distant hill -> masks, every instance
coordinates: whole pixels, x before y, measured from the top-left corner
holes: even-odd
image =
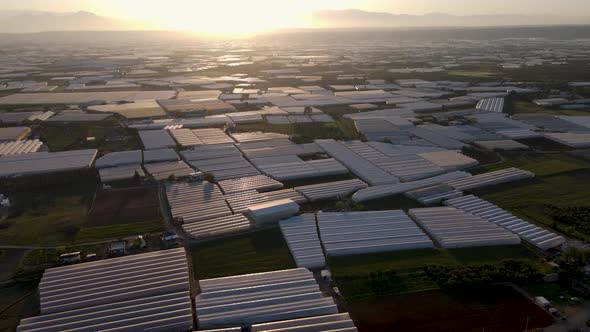
[[[375,28],[379,27],[383,28],[400,27],[474,27],[497,26],[520,26],[543,25],[588,24],[590,24],[590,16],[568,17],[549,15],[538,16],[534,15],[481,15],[459,16],[441,13],[433,13],[422,15],[414,15],[396,14],[380,12],[370,12],[353,9],[347,10],[327,10],[315,12],[311,18],[316,26],[322,28],[337,28],[368,27]]]
[[[93,13],[81,11],[77,12],[59,13],[36,11],[0,11],[0,33],[33,33],[51,31],[91,31],[136,30],[142,30],[143,25],[138,22],[129,21],[100,16]]]

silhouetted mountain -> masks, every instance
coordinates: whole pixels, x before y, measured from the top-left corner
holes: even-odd
[[[90,31],[123,30],[142,30],[143,26],[137,22],[115,19],[107,17],[99,16],[93,13],[81,11],[80,12],[58,13],[34,11],[0,11],[0,33],[32,33],[50,31]]]
[[[576,24],[590,24],[590,16],[570,17],[547,15],[540,16],[532,15],[483,15],[459,16],[441,13],[433,13],[422,15],[415,15],[395,14],[379,12],[370,12],[353,9],[347,10],[326,10],[317,12],[312,15],[313,22],[319,27],[326,28],[371,27],[436,27],[440,26],[449,27],[472,27],[497,26],[553,25]]]

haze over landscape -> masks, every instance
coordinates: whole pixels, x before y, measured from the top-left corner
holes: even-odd
[[[0,0],[0,332],[327,332],[475,332],[590,332],[590,0]]]
[[[545,1],[478,1],[456,0],[443,2],[431,0],[411,1],[325,1],[302,0],[275,1],[269,0],[208,2],[200,1],[176,0],[163,2],[127,0],[85,1],[40,1],[32,0],[16,1],[11,0],[0,3],[0,33],[32,33],[48,31],[161,30],[187,30],[215,36],[241,36],[267,32],[279,29],[308,28],[351,28],[432,27],[462,27],[579,24],[590,24],[590,16],[586,14],[590,9],[590,4],[585,0]]]

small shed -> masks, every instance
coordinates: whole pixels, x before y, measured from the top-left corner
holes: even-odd
[[[291,200],[289,199],[283,199],[250,206],[247,210],[247,216],[253,221],[258,224],[277,222],[283,219],[293,216],[299,212],[299,205]]]

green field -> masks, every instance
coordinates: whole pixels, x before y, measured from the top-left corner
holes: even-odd
[[[575,171],[584,170],[590,170],[590,163],[575,157],[560,153],[556,153],[546,154],[527,151],[506,152],[501,153],[505,161],[501,163],[488,166],[479,167],[476,171],[479,173],[494,171],[511,167],[515,167],[533,172],[538,177],[542,177]]]
[[[311,142],[315,139],[355,140],[365,139],[356,129],[353,121],[341,117],[336,119],[336,122],[330,123],[316,123],[288,124],[282,125],[263,123],[238,125],[235,131],[242,132],[251,132],[258,131],[279,133],[289,135],[296,136],[297,143],[307,143]]]
[[[527,113],[532,113],[550,115],[569,115],[573,116],[582,115],[588,115],[588,112],[579,111],[573,110],[566,110],[557,108],[553,108],[545,107],[537,105],[530,101],[522,100],[511,100],[508,105],[508,109],[510,109],[512,114]]]
[[[269,228],[230,237],[213,240],[190,246],[190,254],[194,271],[195,279],[202,279],[270,271],[292,268],[296,267],[292,259],[288,248],[279,229],[275,228]]]
[[[534,172],[537,176],[532,179],[475,190],[474,194],[495,204],[526,220],[575,238],[590,240],[590,233],[587,228],[558,219],[552,212],[556,209],[573,208],[590,208],[590,185],[590,167],[588,162],[563,154],[547,154],[521,153],[521,155],[509,155],[504,163],[479,169],[478,171],[489,171],[513,166]]]
[[[49,147],[50,151],[61,151],[77,149],[97,148],[100,153],[104,153],[116,151],[136,149],[140,148],[139,140],[135,131],[122,128],[117,123],[110,122],[98,125],[85,124],[73,125],[71,124],[66,127],[57,125],[43,125],[37,129],[41,139]],[[94,137],[94,141],[88,141],[87,137]]]
[[[161,220],[141,221],[125,224],[117,224],[102,226],[89,226],[87,212],[96,189],[94,183],[80,183],[78,184],[40,189],[15,194],[16,203],[8,217],[0,223],[0,243],[8,245],[14,245],[38,247],[51,246],[61,246],[111,240],[129,236],[159,232],[165,228]]]
[[[352,301],[369,297],[399,294],[438,288],[438,285],[427,276],[423,268],[429,265],[467,265],[494,264],[503,260],[514,259],[536,260],[534,254],[523,246],[500,246],[445,250],[446,249],[435,249],[417,250],[353,256],[335,257],[329,259],[329,263],[337,284],[346,299]],[[368,277],[372,273],[388,272],[395,271],[386,281],[387,285],[374,285]]]

